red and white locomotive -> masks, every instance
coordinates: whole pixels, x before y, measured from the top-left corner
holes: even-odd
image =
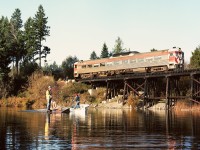
[[[74,77],[77,78],[82,78],[97,77],[114,75],[121,74],[126,74],[138,72],[152,72],[163,71],[180,69],[184,69],[184,52],[180,49],[182,48],[172,47],[174,48],[170,49],[156,51],[140,53],[135,51],[133,52],[127,52],[118,54],[108,58],[98,59],[94,60],[80,61],[75,63],[74,66]]]

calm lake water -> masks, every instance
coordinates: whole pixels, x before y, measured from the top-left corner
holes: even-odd
[[[53,149],[57,150],[61,149],[65,150],[69,149],[76,150],[83,149],[87,150],[108,149],[165,149],[200,149],[200,114],[194,114],[190,112],[182,112],[177,114],[172,112],[166,113],[163,111],[151,112],[153,111],[138,111],[132,110],[110,109],[89,109],[86,114],[78,115],[54,113],[49,115],[41,112],[23,112],[16,109],[0,108],[0,149],[18,149],[22,150],[31,149]]]

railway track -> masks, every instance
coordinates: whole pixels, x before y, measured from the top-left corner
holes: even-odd
[[[163,72],[159,72],[143,73],[145,72],[141,73],[137,72],[136,73],[121,75],[106,76],[102,77],[97,77],[81,79],[78,79],[78,81],[83,82],[92,82],[99,81],[116,80],[124,80],[140,78],[149,78],[166,77],[171,77],[175,76],[174,77],[178,76],[182,77],[180,76],[189,76],[193,75],[200,74],[200,69],[188,69],[184,70],[171,71]]]

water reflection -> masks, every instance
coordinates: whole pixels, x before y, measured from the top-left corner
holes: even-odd
[[[80,149],[155,149],[200,149],[200,131],[199,127],[200,123],[200,119],[198,114],[194,114],[190,112],[183,112],[179,113],[160,111],[139,111],[115,109],[91,109],[85,114],[68,114],[54,113],[50,114],[44,113],[19,112],[18,110],[0,108],[0,149],[71,149],[75,150]]]
[[[48,112],[46,115],[45,129],[45,134],[44,134],[45,136],[45,140],[48,140],[49,138],[49,132],[50,118],[50,114]]]

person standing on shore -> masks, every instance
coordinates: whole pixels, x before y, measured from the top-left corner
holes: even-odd
[[[51,111],[50,110],[52,97],[52,93],[51,86],[48,86],[48,88],[46,92],[47,108],[47,112]]]

